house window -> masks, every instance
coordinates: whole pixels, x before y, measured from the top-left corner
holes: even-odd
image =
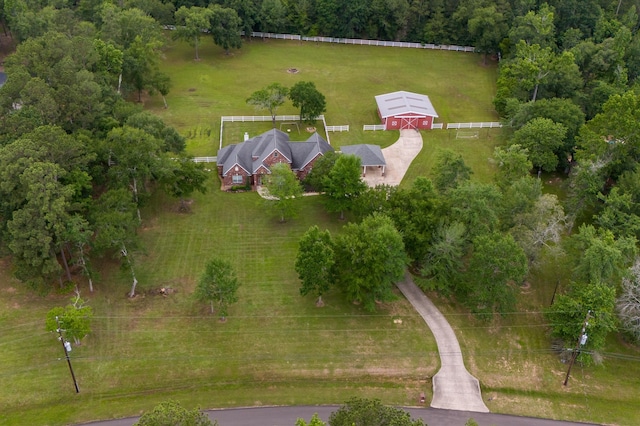
[[[232,178],[232,183],[235,185],[239,184],[243,184],[243,182],[244,180],[242,175],[233,175]]]
[[[278,153],[279,152],[275,151],[273,157],[274,155],[274,158],[278,157]]]

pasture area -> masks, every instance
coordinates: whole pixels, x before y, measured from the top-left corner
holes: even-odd
[[[496,121],[497,117],[492,104],[495,89],[496,69],[495,65],[483,66],[479,55],[455,52],[345,45],[275,40],[264,41],[255,39],[227,55],[207,38],[203,38],[200,50],[200,61],[194,61],[194,49],[185,43],[174,42],[167,48],[162,68],[171,76],[172,89],[167,98],[169,108],[165,110],[159,97],[150,98],[145,106],[161,116],[185,135],[190,136],[188,151],[197,156],[215,155],[219,145],[220,115],[269,115],[266,111],[247,105],[246,100],[252,93],[276,82],[289,87],[299,81],[312,81],[327,100],[326,120],[328,125],[350,125],[350,132],[329,134],[335,148],[347,144],[370,143],[386,146],[397,140],[398,132],[363,132],[363,124],[379,124],[374,96],[392,91],[405,90],[428,95],[440,117],[435,122]],[[260,126],[249,124],[237,135],[249,130],[251,137],[272,127],[268,122]],[[281,116],[299,113],[288,100],[278,111]],[[225,136],[224,144],[241,142]],[[295,75],[288,71],[292,68],[299,70]]]

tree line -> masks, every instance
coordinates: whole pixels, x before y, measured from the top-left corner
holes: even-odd
[[[5,2],[5,14],[12,6],[15,13],[4,16],[24,39],[4,62],[7,82],[0,90],[0,233],[3,251],[12,254],[15,276],[39,291],[47,292],[54,286],[64,286],[73,283],[72,275],[78,271],[85,276],[91,292],[96,278],[90,260],[96,256],[116,256],[131,275],[130,295],[134,297],[136,288],[135,255],[141,248],[136,232],[143,220],[140,209],[154,189],[162,188],[181,200],[195,190],[203,191],[208,174],[184,155],[185,140],[176,130],[128,99],[131,95],[139,99],[143,92],[166,94],[170,87],[169,79],[158,68],[160,49],[165,39],[157,21],[139,9],[125,9],[106,3],[100,7],[100,25],[81,20],[78,10],[35,4]]]
[[[317,306],[322,306],[324,295],[336,289],[368,310],[376,310],[378,302],[393,300],[393,285],[402,278],[407,265],[422,288],[455,299],[478,317],[485,320],[517,310],[517,294],[528,284],[526,280],[531,267],[544,267],[546,259],[553,258],[568,269],[570,282],[554,299],[553,305],[544,309],[551,325],[551,334],[572,347],[586,316],[590,311],[588,350],[602,349],[608,333],[620,329],[637,340],[640,279],[637,240],[624,226],[626,234],[619,234],[595,221],[577,226],[575,217],[567,213],[558,196],[543,193],[542,180],[531,174],[532,165],[527,148],[513,144],[496,148],[492,160],[495,165],[494,183],[479,183],[471,180],[472,172],[460,154],[445,150],[438,153],[431,179],[419,176],[409,188],[382,186],[366,187],[360,179],[361,168],[358,157],[342,154],[330,154],[320,158],[305,183],[322,192],[327,210],[342,215],[347,212],[351,221],[337,236],[313,226],[301,237],[295,267],[301,281],[300,294],[315,296]]]

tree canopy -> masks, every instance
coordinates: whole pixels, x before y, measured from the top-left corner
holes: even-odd
[[[308,81],[300,81],[293,85],[289,91],[289,97],[293,104],[293,106],[300,109],[300,119],[304,122],[313,123],[319,115],[321,115],[326,109],[326,101],[324,95],[316,89],[315,83]]]
[[[236,274],[230,262],[218,258],[214,258],[206,263],[205,269],[198,282],[194,295],[197,300],[210,303],[211,313],[214,313],[216,305],[217,306],[221,319],[225,321],[229,305],[238,301],[237,291],[239,284]]]
[[[323,306],[322,296],[328,291],[333,283],[333,278],[335,259],[334,244],[331,235],[327,230],[321,232],[317,226],[312,226],[302,237],[299,242],[299,248],[295,263],[295,269],[302,283],[300,290],[302,296],[312,293],[317,298],[316,305]]]
[[[336,285],[354,302],[361,303],[366,310],[371,311],[375,310],[376,302],[390,301],[393,297],[392,289],[394,284],[403,277],[408,260],[405,253],[402,238],[389,217],[379,214],[375,214],[364,219],[360,224],[350,223],[345,226],[343,232],[336,237],[335,244],[335,275]]]
[[[366,185],[361,178],[361,162],[360,158],[354,155],[350,155],[340,154],[329,172],[323,179],[323,187],[325,191],[325,197],[327,209],[332,212],[340,212],[340,219],[344,220],[344,212],[351,209],[354,201],[365,189]]]

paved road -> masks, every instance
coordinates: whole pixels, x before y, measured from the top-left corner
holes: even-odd
[[[433,379],[433,398],[430,407],[443,409],[479,412],[489,412],[482,398],[478,380],[466,370],[458,341],[453,330],[445,318],[435,306],[413,282],[410,274],[406,272],[404,281],[397,284],[399,289],[422,317],[430,328],[436,340],[441,363],[440,369]]]
[[[330,413],[336,410],[338,406],[297,406],[293,407],[266,407],[242,408],[207,411],[207,413],[212,420],[217,420],[220,426],[294,426],[297,418],[304,418],[307,422],[316,411],[324,422],[328,421]],[[480,426],[584,426],[586,423],[575,423],[525,417],[511,416],[489,413],[476,413],[428,408],[407,408],[413,418],[421,418],[429,426],[463,426],[469,418],[474,418]],[[88,423],[92,426],[131,426],[138,418],[123,419]]]

